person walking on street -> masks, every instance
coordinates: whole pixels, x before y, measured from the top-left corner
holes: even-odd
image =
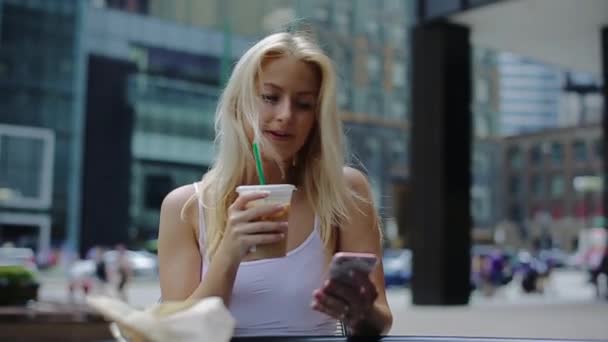
[[[130,280],[132,273],[131,266],[128,257],[127,251],[124,245],[119,245],[115,248],[118,254],[117,261],[117,274],[118,280],[117,287],[117,291],[119,298],[127,303],[126,286]]]
[[[95,271],[96,287],[99,293],[103,294],[107,294],[108,290],[107,286],[109,280],[108,273],[108,267],[104,259],[104,255],[105,249],[102,247],[96,247],[93,254],[93,259],[95,263]]]

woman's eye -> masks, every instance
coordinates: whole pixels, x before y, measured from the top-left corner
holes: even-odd
[[[304,102],[300,102],[296,105],[301,109],[306,110],[310,110],[314,109],[314,105],[312,103]]]
[[[264,102],[271,103],[276,103],[278,100],[278,96],[272,95],[268,95],[263,94],[261,97]]]

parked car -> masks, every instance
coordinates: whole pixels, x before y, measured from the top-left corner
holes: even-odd
[[[35,255],[32,249],[28,248],[12,247],[0,247],[0,266],[22,266],[31,271],[35,273],[37,272],[36,260]]]
[[[383,263],[385,278],[385,283],[387,287],[392,286],[405,286],[409,284],[411,279],[412,269],[411,263],[412,257],[412,252],[408,249],[388,249],[384,251],[383,259]]]
[[[539,252],[539,258],[545,261],[550,267],[555,268],[560,268],[568,266],[568,262],[570,258],[569,254],[558,248],[552,248],[550,249],[544,249]]]
[[[153,277],[157,275],[158,264],[156,255],[145,251],[127,251],[127,257],[131,266],[134,276],[139,277]],[[93,277],[95,272],[95,264],[94,260],[86,259],[88,260],[79,260],[72,265],[69,272],[71,277],[74,278]],[[118,252],[111,250],[104,253],[103,257],[106,264],[110,270],[115,270],[117,267]]]

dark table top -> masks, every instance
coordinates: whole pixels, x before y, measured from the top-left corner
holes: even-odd
[[[472,337],[435,337],[413,336],[395,336],[373,337],[338,337],[334,336],[328,337],[316,337],[306,336],[298,337],[287,336],[283,337],[236,337],[231,340],[233,342],[259,342],[263,341],[276,342],[327,342],[350,341],[368,341],[391,342],[574,342],[583,342],[598,341],[585,339],[577,340],[555,339],[536,339],[514,338]]]
[[[37,336],[54,337],[62,336],[61,341],[112,341],[107,321],[83,306],[47,304],[29,308],[21,307],[6,307],[0,308],[0,340],[12,340],[11,337],[19,337],[19,340],[31,340],[24,337],[29,336],[33,338]],[[232,342],[329,342],[352,341],[403,342],[597,342],[600,340],[580,339],[538,339],[487,337],[420,336],[351,337],[329,336],[274,336],[270,337],[233,337]],[[608,342],[605,338],[603,342]]]

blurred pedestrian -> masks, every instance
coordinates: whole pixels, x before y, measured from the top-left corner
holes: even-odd
[[[604,251],[603,255],[598,263],[596,267],[591,270],[591,279],[594,286],[595,286],[597,298],[601,298],[603,291],[603,296],[608,300],[608,247],[604,247]]]
[[[119,297],[125,302],[127,302],[126,287],[132,275],[132,270],[130,262],[128,258],[128,252],[125,246],[121,244],[116,246],[117,257],[116,268],[118,281],[117,284],[117,292]]]
[[[93,259],[95,263],[95,276],[96,282],[95,287],[99,293],[103,294],[107,294],[108,290],[109,274],[108,270],[108,266],[104,258],[104,254],[105,250],[103,247],[95,247],[93,254]]]

